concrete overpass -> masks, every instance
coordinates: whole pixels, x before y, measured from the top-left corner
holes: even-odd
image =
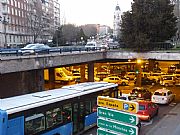
[[[166,60],[175,60],[179,61],[180,59],[180,53],[176,52],[153,52],[141,53],[122,51],[98,51],[96,52],[77,52],[73,53],[57,54],[38,55],[30,56],[21,56],[1,57],[0,60],[0,74],[4,74],[8,73],[25,71],[32,70],[48,68],[53,67],[76,64],[85,63],[101,60],[108,59],[125,59],[123,60],[130,59],[139,58],[143,59],[147,59]]]
[[[180,53],[176,52],[153,52],[141,53],[121,51],[114,51],[109,50],[109,51],[76,52],[59,54],[56,53],[44,55],[24,56],[18,56],[0,57],[0,73],[1,81],[0,85],[1,91],[2,94],[0,98],[16,95],[34,92],[36,91],[40,91],[44,89],[44,81],[43,70],[46,68],[50,69],[50,74],[54,74],[53,69],[54,67],[58,67],[68,65],[80,64],[87,63],[88,65],[89,70],[88,77],[89,81],[93,81],[94,77],[92,74],[93,70],[93,63],[96,61],[112,59],[123,60],[133,59],[138,58],[145,59],[168,60],[175,60],[179,61],[180,59]],[[50,76],[50,80],[54,82],[54,76]]]

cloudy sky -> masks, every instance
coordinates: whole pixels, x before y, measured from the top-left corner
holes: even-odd
[[[61,9],[61,17],[64,21],[65,19],[65,23],[70,23],[78,25],[89,24],[98,24],[107,25],[111,27],[113,26],[113,16],[115,8],[115,7],[117,4],[118,3],[120,7],[122,12],[127,11],[131,9],[131,2],[134,0],[58,0],[60,1]]]

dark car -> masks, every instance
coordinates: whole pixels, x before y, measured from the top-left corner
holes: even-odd
[[[152,93],[147,89],[142,87],[136,87],[131,91],[130,95],[133,96],[138,97],[136,98],[141,98],[145,100],[151,100]]]
[[[155,79],[152,80],[147,77],[142,77],[141,80],[141,85],[153,85],[157,82],[156,81]],[[138,79],[135,79],[134,84],[136,84],[136,80]]]

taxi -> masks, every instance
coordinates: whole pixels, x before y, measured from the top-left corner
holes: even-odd
[[[121,79],[120,77],[116,76],[110,76],[105,78],[104,77],[103,81],[111,83],[115,83],[119,85],[128,85],[129,84],[129,80],[125,79]]]
[[[174,100],[175,98],[175,94],[173,94],[171,90],[164,88],[160,89],[157,90],[153,93],[151,101],[154,103],[163,104],[168,104]]]

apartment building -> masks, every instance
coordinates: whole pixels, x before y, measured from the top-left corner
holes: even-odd
[[[55,20],[55,16],[57,16],[57,14],[60,14],[60,7],[56,6],[56,15],[55,14],[55,5],[58,5],[58,1],[52,0],[1,0],[0,7],[0,15],[2,18],[0,24],[0,46],[3,47],[7,47],[9,46],[14,47],[23,45],[27,43],[36,42],[46,42],[51,39],[52,39],[53,34],[58,26],[60,26],[60,19]]]

